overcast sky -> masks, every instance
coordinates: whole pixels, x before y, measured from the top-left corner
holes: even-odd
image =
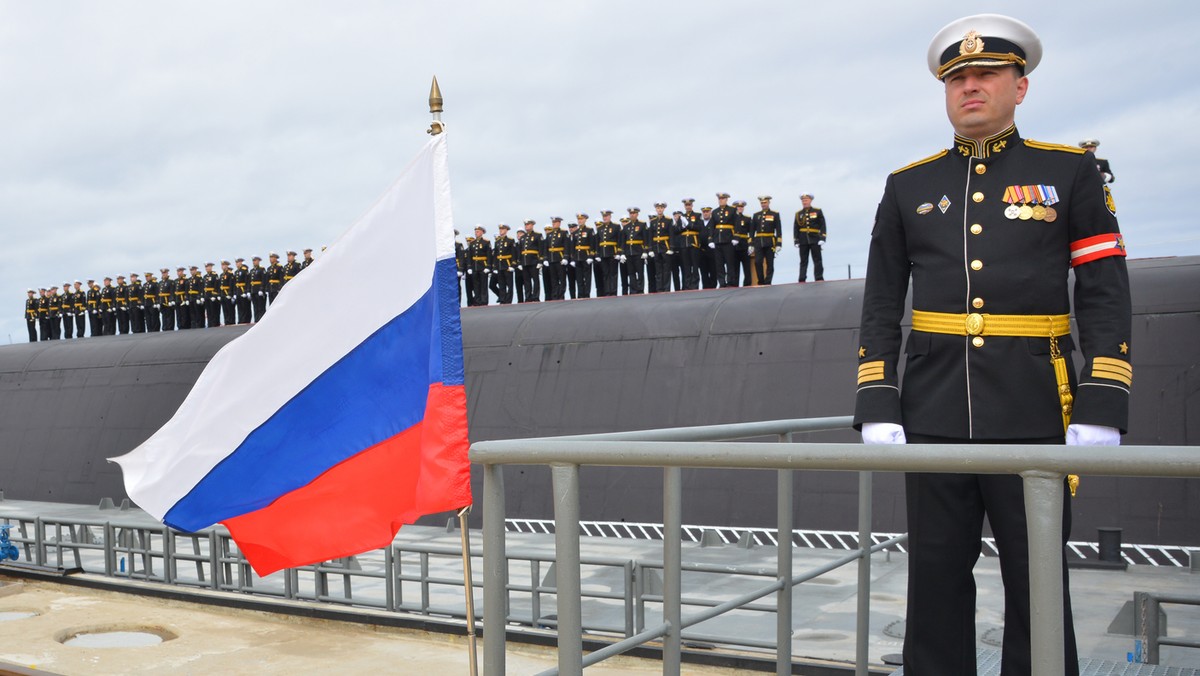
[[[789,223],[801,192],[813,192],[828,218],[827,279],[863,275],[872,217],[889,171],[949,146],[952,132],[945,118],[941,86],[925,68],[927,42],[940,27],[967,12],[1002,11],[1027,21],[1041,36],[1046,50],[1016,120],[1026,138],[1072,144],[1096,136],[1118,179],[1112,189],[1131,257],[1200,254],[1200,232],[1188,212],[1197,193],[1200,10],[1192,2],[972,3],[913,0],[906,2],[430,2],[0,2],[0,216],[4,254],[0,272],[0,344],[27,339],[21,317],[26,288],[319,245],[330,242],[374,202],[426,140],[429,80],[436,73],[445,97],[455,218],[460,226],[517,222],[638,205],[646,212],[659,199],[676,209],[684,196],[712,205],[718,189],[747,200],[768,192]],[[798,259],[788,233],[776,280],[795,281]]]

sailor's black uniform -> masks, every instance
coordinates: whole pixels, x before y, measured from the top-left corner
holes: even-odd
[[[1132,371],[1129,363],[1131,312],[1125,253],[1111,197],[1090,157],[1077,148],[1023,140],[1012,127],[980,142],[957,136],[952,148],[897,171],[888,178],[872,234],[863,304],[855,423],[884,422],[902,424],[909,442],[1063,443],[1066,406],[1072,422],[1126,429]],[[1021,478],[1015,475],[912,474],[907,475],[910,565],[905,673],[974,673],[974,584],[969,564],[979,555],[981,524],[985,513],[996,537],[1005,584],[1005,673],[1029,673],[1029,601],[1027,544]],[[906,366],[900,389],[901,320],[911,277],[914,328],[905,344]],[[1068,594],[1065,609],[1067,674],[1077,665]],[[1061,392],[1052,357],[1058,350],[1065,358],[1064,384],[1075,396]],[[1077,383],[1069,357],[1074,344],[1081,346],[1085,363]],[[1073,270],[1076,330],[1070,334],[1068,277]],[[1064,540],[1069,533],[1069,509],[1064,508]]]

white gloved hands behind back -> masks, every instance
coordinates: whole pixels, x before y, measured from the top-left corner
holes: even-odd
[[[862,439],[864,444],[906,444],[906,439],[904,429],[901,425],[893,423],[863,423],[862,428]]]
[[[1120,433],[1117,428],[1086,424],[1069,424],[1066,433],[1066,446],[1120,446]]]

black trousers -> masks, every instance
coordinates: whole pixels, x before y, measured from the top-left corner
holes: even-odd
[[[207,317],[207,325],[210,327],[217,327],[221,326],[221,302],[216,296],[205,299],[204,307]]]
[[[701,278],[701,284],[704,289],[708,289],[717,288],[723,278],[723,271],[720,266],[722,260],[714,248],[705,248],[700,251],[699,267]]]
[[[602,277],[601,281],[602,285],[601,292],[597,295],[608,296],[617,296],[617,289],[619,272],[618,267],[618,260],[615,257],[611,258],[602,258],[601,263]]]
[[[673,284],[673,290],[678,291],[684,289],[683,274],[683,269],[681,252],[677,250],[672,254],[668,256],[670,263],[670,273]]]
[[[650,289],[651,293],[666,292],[671,290],[671,280],[670,275],[673,256],[669,256],[662,252],[657,252],[650,260],[652,275],[651,279],[653,282]]]
[[[577,261],[571,270],[574,270],[575,288],[575,298],[590,298],[592,290],[592,264],[585,260]]]
[[[909,537],[908,603],[904,649],[904,673],[908,676],[976,675],[975,581],[972,570],[981,552],[982,523],[986,515],[999,551],[1005,599],[1002,676],[1018,676],[1031,674],[1030,641],[1030,613],[1028,545],[1022,479],[1015,475],[983,475],[928,473],[906,474],[906,500]],[[1063,507],[1063,573],[1066,676],[1078,676],[1078,658],[1073,625],[1064,545],[1070,533],[1069,496]],[[990,441],[949,439],[912,434],[906,436],[909,443],[990,443],[1063,444],[1063,438],[998,440]]]
[[[190,303],[182,303],[176,306],[176,324],[180,330],[191,329],[191,318],[192,316]]]
[[[129,310],[130,325],[132,333],[144,333],[146,328],[145,318],[141,305],[132,305]]]
[[[472,291],[474,302],[476,306],[489,305],[488,284],[488,274],[479,269],[474,271],[468,275],[469,284],[472,284]]]
[[[251,321],[251,301],[248,293],[241,293],[235,302],[237,313],[237,324],[249,324]]]
[[[103,322],[100,311],[88,311],[88,318],[90,329],[90,333],[89,335],[93,337],[105,335],[103,329]]]
[[[259,322],[265,313],[267,306],[267,297],[264,291],[253,291],[252,294],[253,322]]]
[[[539,301],[541,293],[539,272],[540,268],[540,264],[525,264],[520,272],[523,290],[523,302],[535,302]]]
[[[717,245],[717,253],[720,259],[718,262],[718,267],[723,274],[720,284],[723,287],[739,287],[739,269],[738,250],[741,245],[735,245],[731,243]]]
[[[567,266],[563,265],[563,261],[552,261],[547,269],[548,274],[549,284],[546,290],[546,300],[564,300],[566,293],[566,270]]]
[[[111,309],[102,312],[102,335],[115,335],[116,331],[116,311]]]
[[[815,281],[823,281],[822,249],[820,245],[813,243],[801,242],[799,245],[800,256],[801,260],[799,274],[799,282],[805,282],[810,254],[812,258],[814,267],[814,277]]]
[[[223,316],[223,325],[235,325],[237,321],[235,306],[235,299],[231,296],[227,296],[220,299],[220,304]]]
[[[700,289],[701,269],[701,260],[704,255],[701,249],[689,246],[685,246],[680,254],[683,279],[683,289],[688,290]]]
[[[511,270],[498,270],[491,273],[491,279],[489,285],[499,304],[511,304],[513,296],[513,276]]]
[[[623,285],[622,290],[623,295],[640,294],[644,293],[645,283],[644,279],[645,271],[645,262],[641,258],[639,253],[627,256],[626,262],[621,264],[622,272],[622,281]]]
[[[161,330],[165,332],[172,331],[175,329],[176,314],[176,308],[170,305],[166,305],[161,308],[160,317],[161,315]]]
[[[27,319],[26,320],[29,342],[38,342],[38,333],[37,329],[38,321],[35,319]]]
[[[158,332],[162,330],[162,319],[163,313],[160,307],[157,307],[152,304],[147,304],[144,308],[144,312],[146,319],[146,326],[147,332]],[[168,308],[166,314],[172,314]]]
[[[86,313],[80,312],[75,315],[76,330],[75,333],[76,338],[81,338],[85,336],[86,322]]]
[[[577,290],[578,286],[577,279],[577,262],[572,260],[568,264],[565,269],[566,277],[566,290],[569,298],[573,299],[577,298]]]
[[[73,337],[74,325],[74,316],[65,313],[62,317],[63,330],[62,328],[62,337],[66,339],[70,339]]]
[[[130,317],[128,308],[117,309],[116,314],[117,330],[120,335],[130,334]]]
[[[205,328],[206,324],[205,317],[205,305],[201,298],[193,298],[191,301],[190,322],[189,327],[193,329]]]
[[[759,285],[770,285],[773,276],[774,268],[774,259],[775,255],[773,247],[769,246],[760,246],[756,248],[755,256],[752,258]]]

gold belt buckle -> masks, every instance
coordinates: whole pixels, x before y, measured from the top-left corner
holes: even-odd
[[[965,328],[967,335],[974,336],[978,336],[983,333],[985,326],[985,321],[983,315],[978,313],[971,313],[966,316],[965,323]]]

